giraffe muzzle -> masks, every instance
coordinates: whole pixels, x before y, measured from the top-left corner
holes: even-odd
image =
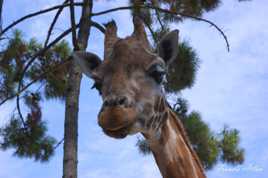
[[[132,104],[129,99],[125,96],[120,96],[118,97],[109,97],[109,98],[104,100],[102,108],[103,106],[103,108],[108,107],[112,107],[119,106],[128,108],[132,106]]]
[[[135,122],[137,117],[137,113],[135,109],[132,107],[128,107],[128,108],[121,105],[115,105],[117,106],[111,105],[113,106],[109,106],[103,107],[98,117],[98,123],[106,134],[112,137],[119,138],[124,138],[128,133],[131,127],[134,123]]]

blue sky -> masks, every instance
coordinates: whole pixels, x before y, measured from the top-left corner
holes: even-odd
[[[247,178],[262,178],[268,176],[268,129],[267,125],[268,105],[268,62],[267,57],[268,25],[267,21],[268,11],[267,0],[254,0],[250,2],[240,3],[233,0],[225,0],[219,9],[203,16],[219,25],[227,35],[231,46],[231,51],[227,53],[225,44],[218,32],[207,24],[190,20],[186,20],[183,24],[173,24],[172,28],[180,28],[180,39],[189,41],[198,53],[201,60],[201,66],[198,72],[196,83],[192,89],[186,90],[182,94],[190,101],[191,109],[201,112],[203,118],[215,132],[220,129],[226,124],[240,130],[241,138],[241,144],[246,150],[246,160],[244,164],[236,167],[220,164],[206,174],[211,178],[236,178],[240,177]],[[152,156],[141,156],[135,146],[138,135],[130,136],[123,140],[116,140],[104,135],[98,125],[96,119],[101,101],[96,91],[90,90],[92,81],[84,76],[80,100],[79,125],[79,156],[78,173],[81,178],[161,178]],[[50,162],[44,164],[27,159],[19,159],[11,155],[13,150],[0,151],[0,178],[53,178],[62,176],[62,147],[59,147]],[[3,18],[5,26],[21,16],[31,12],[61,3],[61,0],[5,0]],[[44,119],[48,121],[49,133],[60,140],[63,135],[64,106],[62,102],[50,101],[43,104]],[[46,37],[47,29],[54,13],[49,13],[23,23],[18,26],[23,31],[26,38],[35,37],[41,41]],[[124,37],[132,32],[132,26],[129,11],[124,11],[95,18],[96,21],[105,22],[113,18],[117,22],[120,36]],[[88,50],[96,53],[102,56],[103,50],[103,35],[93,28],[90,40]],[[108,1],[100,0],[95,4],[94,11],[98,11],[125,4],[128,0],[120,1]],[[0,125],[5,123],[15,105],[11,102],[0,107]],[[69,25],[69,11],[65,10],[53,33],[57,34]]]

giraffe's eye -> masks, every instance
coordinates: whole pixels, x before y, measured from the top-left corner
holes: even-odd
[[[97,89],[100,95],[103,93],[101,93],[102,83],[99,81],[95,81],[95,82],[91,88],[92,89]]]
[[[165,68],[161,65],[159,64],[155,64],[153,65],[149,68],[148,73],[157,83],[161,83],[163,80],[165,76],[166,72]]]

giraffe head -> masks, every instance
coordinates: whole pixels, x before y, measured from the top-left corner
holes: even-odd
[[[117,29],[115,22],[108,23],[105,35],[105,43],[104,60],[100,60],[98,56],[94,54],[86,52],[75,52],[73,56],[75,60],[85,74],[96,82],[94,86],[99,92],[103,100],[103,104],[98,115],[98,123],[106,134],[115,138],[123,138],[129,134],[140,132],[144,134],[149,131],[146,127],[150,121],[150,118],[163,107],[164,103],[159,103],[164,101],[159,99],[163,97],[162,85],[168,66],[177,55],[178,51],[178,30],[175,30],[165,35],[160,41],[157,47],[157,52],[153,52],[148,41],[143,24],[140,19],[134,17],[134,31],[132,35],[123,39],[118,38],[116,33]]]

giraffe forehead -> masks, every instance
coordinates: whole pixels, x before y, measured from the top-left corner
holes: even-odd
[[[139,65],[137,64],[144,65],[145,65],[150,62],[156,58],[156,54],[152,53],[151,49],[147,49],[141,42],[135,39],[128,37],[129,38],[119,40],[116,42],[112,49],[112,53],[108,57],[108,61],[109,61],[113,62],[118,61],[122,64],[134,64]]]
[[[147,69],[153,61],[153,59],[151,60],[139,60],[142,58],[137,58],[134,56],[127,56],[123,57],[123,56],[119,58],[113,58],[110,60],[105,62],[100,68],[97,73],[100,76],[103,78],[119,77],[120,78],[128,78],[131,76],[137,76],[137,74],[139,74],[143,76]]]

